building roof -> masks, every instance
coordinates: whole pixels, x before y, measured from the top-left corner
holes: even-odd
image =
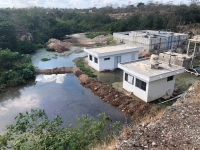
[[[94,55],[94,56],[101,57],[115,54],[119,54],[132,52],[142,50],[145,48],[141,47],[131,46],[129,45],[124,44],[120,45],[108,46],[103,47],[87,48],[84,49],[84,51],[85,51]]]
[[[142,79],[148,82],[157,80],[163,78],[164,78],[178,74],[183,73],[185,70],[185,68],[180,66],[174,65],[169,65],[169,63],[165,62],[159,60],[159,69],[151,69],[150,64],[150,60],[149,58],[147,59],[140,59],[135,61],[127,62],[122,63],[118,64],[118,67],[131,74],[137,76]]]

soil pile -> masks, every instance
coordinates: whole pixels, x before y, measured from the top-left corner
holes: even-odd
[[[70,46],[72,46],[72,43],[70,42],[62,41],[55,39],[54,40],[53,38],[49,40],[46,44],[49,48],[53,48],[58,52],[60,53],[64,51],[68,51]]]
[[[181,98],[177,100],[175,104],[167,108],[163,114],[160,118],[153,122],[147,123],[134,127],[130,127],[129,134],[130,135],[128,138],[123,135],[120,136],[119,139],[120,144],[116,146],[116,150],[139,150],[143,149],[150,150],[148,149],[161,150],[169,149],[172,150],[183,150],[187,149],[196,150],[200,148],[200,137],[199,139],[200,130],[200,81],[197,81]]]
[[[112,35],[108,34],[110,35],[103,36],[105,35],[101,35],[97,36],[91,40],[95,43],[102,43],[106,44],[107,40],[110,38],[112,38]]]
[[[94,94],[98,96],[105,102],[117,107],[123,111],[125,113],[129,115],[131,115],[132,118],[144,117],[149,114],[151,110],[151,106],[148,104],[142,101],[137,100],[132,97],[128,96],[112,87],[111,85],[107,85],[102,83],[98,81],[94,78],[89,77],[80,70],[78,68],[68,67],[60,67],[62,68],[44,69],[46,70],[35,69],[35,73],[40,74],[53,74],[68,73],[72,73],[76,76],[77,76],[81,83],[85,88],[89,88]]]

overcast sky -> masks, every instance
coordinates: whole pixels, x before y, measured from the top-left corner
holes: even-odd
[[[115,6],[119,6],[131,4],[135,5],[140,2],[148,3],[150,1],[148,0],[0,0],[0,8],[4,8],[9,7],[14,8],[12,7],[18,8],[31,7],[35,6],[49,8],[82,8],[97,7],[101,7],[106,6],[112,4]],[[188,0],[178,0],[174,1],[168,0],[152,0],[155,2],[159,2],[166,3],[171,2],[175,4],[186,3],[184,4],[188,3]]]

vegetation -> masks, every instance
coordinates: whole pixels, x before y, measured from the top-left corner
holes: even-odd
[[[53,48],[46,47],[46,51],[56,52],[55,51],[55,49]]]
[[[83,72],[91,77],[96,77],[95,73],[94,75],[93,73],[90,69],[85,67],[85,63],[83,59],[79,59],[76,63],[76,66],[80,68],[81,72],[82,70]]]
[[[19,113],[19,115],[15,117],[17,124],[7,126],[8,131],[5,135],[0,135],[0,145],[1,149],[6,149],[11,146],[14,149],[34,149],[43,150],[48,149],[71,150],[84,150],[89,149],[102,142],[105,141],[109,142],[112,138],[118,132],[119,122],[112,123],[108,123],[112,121],[110,117],[107,116],[103,113],[98,115],[98,120],[95,120],[86,115],[84,115],[76,120],[77,124],[74,126],[70,126],[70,125],[65,128],[61,128],[62,122],[61,118],[57,115],[53,120],[49,120],[44,110],[37,109],[35,110],[31,110],[31,112],[26,112],[25,114]]]
[[[107,32],[88,32],[84,35],[86,35],[86,37],[92,39],[96,37],[96,36],[103,35],[105,36],[111,33]]]
[[[113,38],[112,36],[110,39],[109,37],[106,41],[107,46],[108,45],[112,45],[116,44],[116,42]]]
[[[52,59],[48,58],[43,58],[40,60],[44,61],[48,61]]]
[[[25,54],[21,54],[18,52],[12,52],[8,49],[4,49],[3,51],[1,48],[0,53],[0,91],[5,91],[5,87],[8,86],[15,86],[17,85],[26,83],[26,81],[24,80],[34,77],[34,68],[32,64],[31,63],[31,59],[29,55]]]

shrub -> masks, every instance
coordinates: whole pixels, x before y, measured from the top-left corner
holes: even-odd
[[[48,58],[43,58],[40,60],[44,61],[48,61],[52,59]]]
[[[49,120],[44,110],[37,109],[35,110],[31,110],[31,112],[26,112],[26,114],[19,113],[19,115],[15,117],[17,124],[7,126],[8,131],[5,135],[0,135],[0,147],[6,149],[8,144],[12,146],[13,149],[38,149],[42,150],[44,149],[75,150],[80,150],[89,149],[93,147],[97,144],[102,143],[106,141],[109,142],[117,132],[119,126],[119,122],[116,122],[109,125],[108,123],[112,121],[110,117],[107,116],[103,113],[98,115],[98,120],[95,120],[87,115],[83,115],[81,118],[77,118],[77,122],[76,126],[70,126],[70,125],[65,128],[60,128],[62,121],[60,117],[56,116],[53,120]]]
[[[46,50],[47,51],[55,52],[55,50],[56,49],[52,48],[47,47]]]

